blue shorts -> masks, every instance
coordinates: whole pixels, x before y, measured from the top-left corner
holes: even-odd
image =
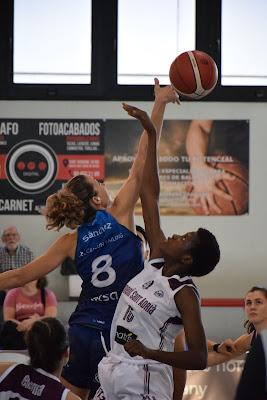
[[[98,365],[102,358],[106,355],[106,351],[110,350],[110,330],[101,330],[96,328],[75,324],[70,326],[69,331],[70,356],[67,364],[62,371],[63,378],[73,385],[82,388],[90,389],[90,395],[93,396],[99,386],[98,371]]]

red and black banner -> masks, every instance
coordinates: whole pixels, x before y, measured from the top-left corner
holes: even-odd
[[[60,189],[63,183],[78,174],[89,174],[98,179],[104,179],[105,172],[104,153],[104,124],[102,120],[41,120],[29,119],[7,120],[2,119],[0,123],[0,183],[1,187],[0,214],[37,214],[45,203],[47,196]]]

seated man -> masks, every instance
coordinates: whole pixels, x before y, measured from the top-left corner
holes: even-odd
[[[9,270],[18,268],[32,261],[34,257],[33,252],[28,247],[21,244],[20,242],[21,238],[20,234],[18,230],[15,226],[7,226],[3,229],[1,238],[4,245],[3,247],[0,247],[0,272],[8,271]],[[6,291],[0,290],[0,322],[3,318],[2,311],[2,306],[4,302]]]

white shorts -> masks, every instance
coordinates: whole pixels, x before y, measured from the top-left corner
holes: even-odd
[[[173,381],[172,368],[167,365],[158,363],[147,364],[141,363],[135,363],[134,360],[120,360],[108,355],[102,359],[98,366],[98,371],[101,387],[96,393],[94,400],[172,400],[173,396]]]

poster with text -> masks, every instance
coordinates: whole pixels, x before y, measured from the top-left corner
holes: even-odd
[[[247,214],[249,210],[249,120],[166,120],[163,125],[159,151],[159,169],[161,186],[160,201],[160,211],[162,215],[240,215]],[[114,195],[127,177],[135,155],[137,151],[141,132],[139,122],[132,120],[107,120],[105,132],[106,182],[108,187]],[[137,213],[141,212],[140,202],[137,206]]]
[[[20,119],[13,120],[0,119],[0,214],[37,214],[45,203],[47,196],[60,189],[63,183],[78,174],[89,174],[98,179],[104,179],[105,172],[104,151],[104,122],[100,120],[75,120],[71,119],[65,120],[60,119],[52,120]]]
[[[139,122],[134,120],[61,120],[46,120],[24,119],[13,120],[1,119],[0,124],[0,214],[36,214],[45,203],[47,196],[61,188],[64,182],[78,174],[89,174],[100,180],[105,180],[108,188],[114,197],[127,177],[138,148],[141,131]],[[249,122],[245,120],[165,120],[163,127],[159,150],[159,167],[161,187],[160,202],[160,211],[162,215],[243,215],[249,212]],[[136,209],[137,213],[141,213],[140,201]]]
[[[206,368],[205,370],[188,370],[186,384],[184,391],[183,400],[234,400],[236,389],[242,373],[245,362],[245,354],[236,358],[215,366]]]

